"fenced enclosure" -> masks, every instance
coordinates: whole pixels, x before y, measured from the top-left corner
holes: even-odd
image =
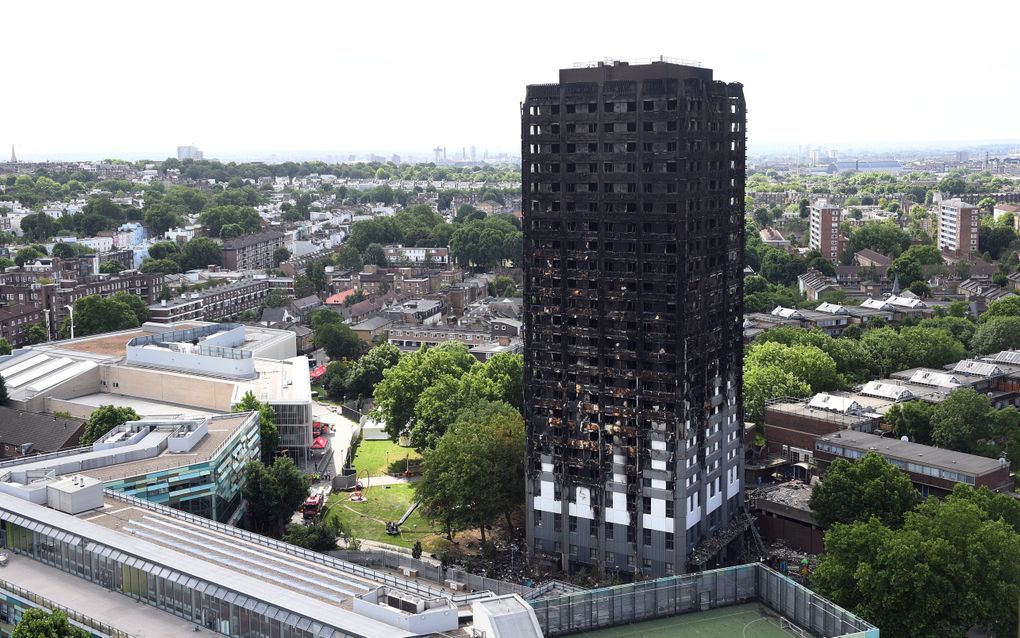
[[[863,620],[819,596],[801,585],[761,564],[749,564],[703,572],[567,594],[530,602],[535,611],[544,635],[548,638],[752,602],[758,602],[815,636],[842,636],[848,638],[878,638],[879,630]]]

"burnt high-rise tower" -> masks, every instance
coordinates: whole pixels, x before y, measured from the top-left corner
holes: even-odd
[[[527,488],[529,551],[537,563],[654,576],[685,571],[691,548],[728,524],[742,508],[741,400],[743,227],[746,111],[741,84],[714,81],[711,69],[661,60],[647,64],[609,63],[560,71],[559,84],[529,85],[522,112],[522,148],[526,338],[525,369],[528,471]]]

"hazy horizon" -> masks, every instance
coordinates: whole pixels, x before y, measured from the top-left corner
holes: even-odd
[[[589,2],[581,6],[527,1],[491,17],[465,1],[428,5],[394,2],[383,13],[368,6],[312,2],[289,6],[259,2],[236,5],[185,1],[171,6],[133,3],[16,3],[7,8],[6,50],[30,62],[8,65],[7,95],[0,108],[0,158],[5,160],[13,143],[21,160],[175,157],[177,146],[195,144],[210,158],[232,160],[294,155],[335,156],[338,162],[354,153],[427,157],[438,144],[452,160],[474,145],[477,154],[520,153],[519,105],[527,85],[556,81],[558,70],[581,60],[629,59],[661,55],[699,59],[719,80],[743,82],[748,104],[749,154],[762,154],[778,147],[901,148],[925,144],[948,149],[1020,140],[1020,87],[1009,80],[1020,75],[1020,61],[1008,38],[987,38],[976,58],[947,34],[984,33],[990,19],[1005,25],[1020,16],[1020,7],[979,0],[954,13],[951,32],[933,3],[857,3],[850,12],[800,0],[777,7],[744,1],[720,6],[651,3],[629,11],[617,3]]]

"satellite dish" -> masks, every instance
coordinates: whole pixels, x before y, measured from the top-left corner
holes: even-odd
[[[900,440],[903,442],[909,442],[909,440],[908,436],[904,435],[900,437]]]

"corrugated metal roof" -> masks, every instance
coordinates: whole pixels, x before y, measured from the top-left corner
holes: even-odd
[[[922,385],[935,386],[951,388],[959,387],[963,385],[958,378],[952,375],[931,370],[923,369],[919,369],[913,373],[909,381],[915,383]]]
[[[1004,373],[1001,368],[991,363],[973,360],[961,360],[954,366],[953,371],[963,373],[987,377],[1000,375]]]
[[[899,385],[877,381],[870,381],[864,385],[861,391],[863,395],[890,399],[898,401],[913,398],[913,394],[909,389]]]

